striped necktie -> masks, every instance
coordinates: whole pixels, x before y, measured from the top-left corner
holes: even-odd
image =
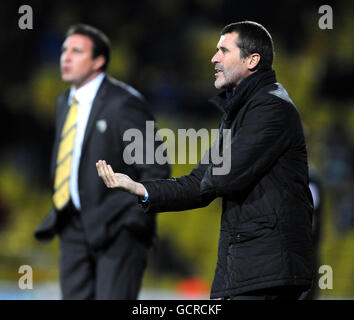
[[[66,118],[62,131],[58,151],[56,166],[54,188],[53,202],[56,209],[60,210],[67,204],[70,199],[70,178],[72,158],[75,138],[77,127],[78,105],[77,98],[73,97],[71,105]]]

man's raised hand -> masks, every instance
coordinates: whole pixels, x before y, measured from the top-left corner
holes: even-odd
[[[124,174],[118,173],[114,173],[113,169],[103,160],[99,160],[96,164],[98,175],[103,181],[108,188],[118,188],[125,191],[138,196],[145,196],[146,189],[141,183],[137,183],[128,176]]]

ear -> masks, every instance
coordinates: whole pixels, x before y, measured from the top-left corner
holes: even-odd
[[[94,59],[94,64],[93,68],[97,71],[98,70],[104,65],[105,61],[105,57],[102,55],[99,56]]]
[[[259,54],[258,53],[254,53],[252,54],[247,58],[249,58],[248,61],[248,69],[251,70],[255,70],[255,69],[259,63],[259,62],[261,58]]]

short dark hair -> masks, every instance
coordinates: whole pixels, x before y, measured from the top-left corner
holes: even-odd
[[[101,55],[105,57],[105,62],[99,70],[105,71],[108,65],[110,58],[110,54],[111,46],[109,38],[101,31],[94,27],[89,25],[83,24],[78,24],[70,27],[66,34],[66,38],[72,35],[77,34],[83,35],[88,37],[93,43],[92,59]]]
[[[259,62],[255,69],[256,70],[264,70],[271,69],[274,57],[274,49],[273,42],[272,38],[270,34],[261,24],[251,21],[243,21],[241,22],[233,23],[226,26],[221,30],[221,35],[234,32],[238,33],[238,38],[236,44],[240,49],[241,58],[245,58],[254,53],[258,53],[261,57]]]

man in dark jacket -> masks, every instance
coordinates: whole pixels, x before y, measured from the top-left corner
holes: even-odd
[[[217,265],[211,291],[211,298],[241,299],[302,299],[311,285],[313,274],[312,221],[313,203],[309,186],[307,154],[302,125],[297,109],[281,84],[277,83],[275,73],[272,69],[273,55],[273,45],[271,36],[263,26],[253,22],[245,21],[226,26],[221,33],[221,37],[212,60],[216,71],[216,88],[225,90],[211,101],[224,111],[220,126],[218,146],[224,155],[230,154],[231,166],[228,174],[216,174],[215,170],[220,164],[200,162],[190,174],[177,178],[137,183],[125,175],[113,172],[112,167],[102,160],[96,164],[99,175],[110,189],[117,187],[139,196],[141,202],[148,213],[191,209],[206,206],[217,197],[222,197],[223,201]],[[232,132],[229,142],[222,140],[224,128]]]

